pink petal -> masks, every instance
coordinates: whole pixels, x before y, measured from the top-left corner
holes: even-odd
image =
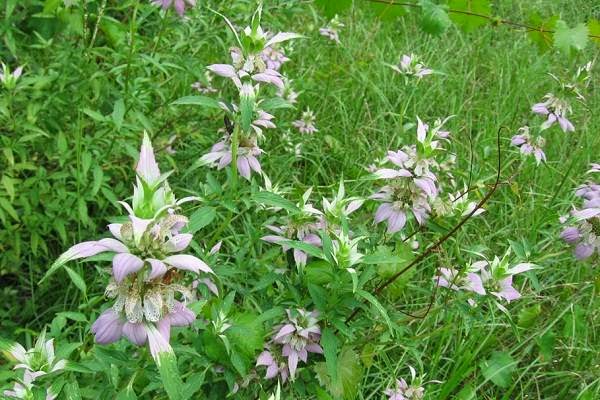
[[[118,253],[113,259],[113,275],[116,281],[119,283],[127,276],[138,271],[143,267],[144,263],[141,259],[136,256],[129,253]]]
[[[174,267],[179,269],[186,270],[198,273],[201,271],[208,273],[213,273],[212,269],[206,264],[201,260],[196,257],[189,255],[174,255],[163,259],[163,262]]]

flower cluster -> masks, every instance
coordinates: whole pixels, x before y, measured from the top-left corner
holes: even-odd
[[[160,6],[163,10],[167,10],[171,7],[173,7],[179,16],[183,17],[186,7],[196,7],[196,0],[153,0],[153,4]]]
[[[541,161],[546,161],[546,156],[543,150],[546,141],[544,137],[540,136],[533,136],[530,133],[530,129],[528,126],[524,126],[519,129],[519,133],[511,138],[511,144],[519,148],[522,155],[533,155],[535,158],[538,165]]]
[[[312,134],[319,131],[318,130],[315,125],[316,118],[313,112],[308,108],[302,113],[301,119],[297,120],[292,123],[294,127],[296,127],[301,134]]]
[[[571,107],[568,102],[555,96],[554,94],[549,93],[544,96],[544,101],[533,105],[531,110],[536,114],[546,117],[546,121],[540,126],[541,130],[545,130],[549,128],[557,122],[560,126],[563,132],[573,132],[575,129],[572,123],[567,118],[568,114],[572,112]]]
[[[390,182],[370,197],[382,202],[375,214],[375,223],[387,221],[387,233],[394,233],[400,231],[407,223],[409,212],[413,215],[418,224],[424,224],[431,211],[431,204],[439,194],[439,187],[436,172],[441,169],[441,164],[436,158],[443,150],[441,143],[448,138],[449,132],[441,130],[447,119],[443,121],[437,120],[432,129],[417,117],[417,145],[404,146],[401,150],[388,152],[387,161],[391,162],[396,168],[383,168],[375,170],[374,175],[380,179]]]
[[[11,398],[28,399],[33,398],[33,390],[36,379],[47,374],[58,373],[64,370],[67,365],[67,360],[58,360],[55,355],[54,348],[54,339],[46,340],[45,330],[39,336],[34,347],[28,350],[18,343],[6,343],[0,340],[0,350],[4,352],[17,362],[13,369],[20,369],[24,370],[23,378],[18,382],[16,382],[12,390],[5,390],[4,395]],[[46,400],[54,400],[56,396],[51,387],[46,389]]]
[[[420,79],[425,76],[433,74],[435,72],[431,69],[426,67],[420,62],[418,57],[413,54],[408,55],[402,55],[400,60],[398,64],[389,66],[398,73],[408,77],[414,77]]]
[[[20,78],[23,72],[23,66],[18,66],[15,70],[11,72],[10,67],[0,61],[1,68],[0,73],[0,80],[6,89],[13,89],[16,85],[17,80]]]
[[[286,88],[286,80],[279,71],[284,63],[290,60],[279,47],[281,43],[301,36],[294,33],[282,32],[275,34],[264,32],[260,25],[261,8],[260,6],[253,18],[251,26],[246,27],[241,33],[241,37],[234,30],[239,46],[230,48],[231,64],[213,64],[206,68],[216,75],[230,79],[238,90],[240,104],[221,102],[223,108],[232,118],[234,125],[219,142],[215,144],[209,153],[202,157],[201,162],[222,169],[236,159],[236,167],[242,176],[249,180],[252,172],[262,173],[258,157],[263,152],[258,146],[258,141],[264,138],[262,129],[271,129],[276,127],[273,122],[274,116],[261,109],[261,84],[272,85],[277,88],[279,97],[290,97],[294,102],[297,94]]]
[[[389,388],[384,391],[384,395],[388,396],[388,400],[419,400],[423,399],[425,392],[424,388],[417,378],[415,369],[411,366],[409,366],[410,371],[412,380],[410,386],[404,378],[397,379],[393,388]]]
[[[180,204],[197,199],[193,197],[176,200],[166,180],[169,174],[160,173],[149,138],[145,133],[136,170],[137,180],[131,205],[120,202],[129,213],[127,222],[110,224],[108,228],[113,237],[80,243],[70,248],[56,261],[59,265],[72,260],[88,257],[105,252],[112,252],[112,278],[106,289],[106,296],[114,301],[111,307],[104,311],[92,326],[91,330],[99,344],[113,343],[124,336],[136,345],[143,345],[148,341],[153,355],[161,351],[169,351],[168,344],[171,326],[189,326],[195,319],[195,314],[185,305],[195,299],[191,288],[184,283],[182,272],[190,272],[197,276],[201,272],[211,274],[213,270],[195,256],[181,253],[188,247],[192,239],[192,234],[182,232],[188,221],[186,217],[177,213]]]
[[[489,293],[500,300],[504,300],[508,302],[515,300],[521,297],[520,293],[513,287],[513,276],[518,274],[535,268],[534,264],[530,263],[519,263],[511,266],[510,259],[510,249],[501,259],[496,256],[492,261],[485,260],[474,262],[466,268],[460,271],[450,268],[443,267],[439,269],[437,275],[434,279],[438,287],[445,287],[452,290],[470,292],[484,296]],[[469,303],[474,306],[474,301],[470,298]]]
[[[263,366],[267,367],[265,378],[270,379],[279,376],[283,383],[289,378],[294,380],[299,360],[306,363],[308,359],[308,353],[313,353],[322,354],[323,350],[319,343],[320,342],[321,332],[318,322],[318,315],[317,311],[309,312],[299,308],[294,310],[286,310],[288,319],[282,324],[275,327],[275,332],[266,350],[259,355],[256,364],[258,366]]]
[[[280,226],[268,225],[266,227],[277,235],[266,235],[260,239],[272,243],[280,244],[285,252],[289,250],[291,246],[285,242],[296,240],[315,246],[321,246],[321,239],[318,234],[319,230],[323,228],[323,213],[308,202],[312,189],[308,189],[304,194],[301,202],[297,204],[297,211],[289,213],[284,224]],[[293,254],[295,264],[300,268],[305,267],[308,257],[306,252],[294,247]]]
[[[339,31],[345,26],[339,19],[338,15],[335,15],[333,19],[330,20],[328,24],[324,27],[319,29],[319,34],[329,39],[337,44],[341,44],[339,37]]]
[[[568,227],[563,230],[560,236],[567,244],[574,245],[574,254],[577,259],[581,260],[589,258],[595,253],[600,254],[600,184],[590,181],[576,189],[575,195],[583,199],[582,209],[576,209],[572,211],[573,220],[573,226]],[[588,173],[596,173],[600,172],[600,164],[593,163]]]

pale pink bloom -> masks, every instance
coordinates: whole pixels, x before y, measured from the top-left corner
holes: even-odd
[[[327,26],[319,29],[319,34],[333,41],[337,44],[341,43],[339,39],[339,32],[345,25],[341,23],[337,14],[328,24]]]
[[[418,57],[413,54],[408,55],[402,55],[400,61],[397,65],[391,65],[391,68],[395,71],[403,75],[409,76],[413,76],[420,79],[425,76],[433,74],[434,71],[431,69],[426,67],[418,61]]]
[[[18,66],[15,70],[11,72],[8,66],[1,62],[0,63],[0,81],[8,88],[13,88],[19,78],[22,74],[23,70],[23,66]]]
[[[153,0],[154,4],[162,7],[163,10],[166,10],[172,6],[180,17],[183,17],[186,7],[187,6],[191,7],[195,7],[197,1],[193,0]]]
[[[258,357],[256,362],[256,366],[262,366],[266,367],[265,379],[271,379],[275,378],[279,376],[283,384],[286,382],[289,376],[289,369],[288,365],[286,361],[283,357],[279,357],[275,355],[269,350],[264,350]]]
[[[557,122],[560,126],[563,132],[573,132],[575,129],[572,123],[566,118],[568,113],[572,110],[567,102],[556,97],[551,93],[544,96],[545,102],[537,103],[532,106],[532,111],[537,114],[547,116],[547,120],[541,125],[541,129],[544,130],[549,128]]]
[[[415,369],[411,366],[409,366],[412,378],[411,384],[409,385],[404,378],[397,379],[394,387],[386,389],[383,393],[388,396],[388,400],[419,400],[423,399],[425,393],[424,389],[421,385],[417,384],[416,373]],[[430,381],[433,382],[439,382],[437,381]]]
[[[438,286],[457,291],[463,290],[473,292],[482,295],[486,294],[481,277],[473,271],[468,271],[462,273],[454,269],[442,267],[438,269],[438,275],[435,279]]]
[[[297,128],[300,133],[305,134],[312,134],[319,131],[318,130],[315,125],[316,118],[313,112],[308,108],[302,113],[301,119],[292,122],[293,126]]]
[[[592,197],[584,202],[584,208],[580,210],[575,210],[571,213],[575,218],[576,226],[568,227],[562,231],[560,237],[567,243],[575,246],[574,251],[575,257],[579,260],[583,260],[589,258],[595,253],[600,254],[600,197]]]
[[[261,53],[261,59],[265,62],[266,68],[270,70],[279,71],[282,65],[286,62],[290,60],[282,51],[274,47],[270,46],[269,47],[265,47]]]
[[[249,180],[253,171],[262,175],[262,169],[258,157],[262,154],[262,150],[257,145],[255,139],[250,139],[239,144],[237,154],[237,169],[240,175]],[[217,167],[219,170],[224,168],[231,164],[232,158],[231,144],[229,135],[227,135],[212,147],[210,152],[201,157],[202,163]],[[266,120],[264,122],[270,122]]]
[[[512,137],[511,142],[512,145],[520,148],[520,152],[524,155],[534,155],[535,158],[538,165],[543,161],[546,161],[546,157],[543,148],[545,145],[545,140],[542,136],[532,137],[529,132],[529,126],[524,126],[519,129],[520,133]]]

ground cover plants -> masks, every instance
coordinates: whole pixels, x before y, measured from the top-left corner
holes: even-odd
[[[0,189],[1,390],[6,398],[39,399],[462,399],[600,399],[599,322],[600,189],[597,45],[600,41],[600,8],[585,0],[567,1],[335,1],[51,0],[7,0],[1,5],[0,136],[2,147]]]

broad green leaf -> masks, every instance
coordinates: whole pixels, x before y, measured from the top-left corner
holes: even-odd
[[[383,306],[372,294],[365,291],[361,289],[361,290],[356,291],[356,294],[361,297],[368,301],[369,303],[375,307],[375,308],[381,315],[388,326],[391,335],[394,336],[394,330],[392,322],[388,315],[386,310]]]
[[[450,19],[457,25],[466,32],[470,32],[480,27],[489,23],[492,13],[492,9],[490,0],[450,0],[448,4],[449,8]],[[487,17],[481,17],[474,14],[486,16]]]
[[[68,266],[64,266],[64,268],[67,272],[71,280],[80,291],[85,295],[87,290],[87,287],[85,282],[81,276],[75,271],[69,267]]]
[[[396,0],[385,0],[381,2],[367,2],[370,9],[372,9],[376,17],[384,21],[392,21],[401,16],[405,15],[407,12],[406,8],[403,6],[395,4]]]
[[[260,108],[263,110],[268,112],[280,109],[292,109],[296,107],[287,101],[279,97],[274,97],[265,100],[260,103]]]
[[[340,344],[340,342],[331,328],[327,327],[323,330],[321,338],[320,343],[323,348],[324,356],[328,374],[332,381],[332,382],[336,382],[338,378],[337,369],[337,355]]]
[[[118,132],[120,130],[122,126],[125,113],[125,105],[123,99],[118,99],[115,103],[113,107],[112,118],[112,120]]]
[[[217,109],[221,108],[218,101],[210,97],[197,95],[198,96],[186,96],[178,99],[171,103],[173,105],[198,105],[204,107]]]
[[[16,211],[13,207],[11,203],[5,198],[4,197],[0,197],[0,208],[4,209],[15,221],[19,221],[20,219]]]
[[[216,210],[212,207],[202,207],[194,212],[190,217],[188,223],[182,232],[194,234],[211,223],[216,216]]]
[[[532,327],[535,323],[541,312],[541,307],[540,303],[530,307],[524,308],[519,312],[518,317],[518,326],[524,328],[528,328]]]
[[[589,38],[594,42],[599,46],[600,46],[600,20],[596,19],[593,19],[588,22],[588,27],[589,35],[594,36]]]
[[[170,352],[160,352],[157,357],[157,364],[158,368],[164,388],[170,400],[184,400],[186,397],[183,392],[184,385],[179,373],[177,365],[177,360],[174,354]]]
[[[317,6],[323,13],[327,18],[333,18],[336,14],[340,14],[345,11],[349,9],[352,5],[352,0],[316,0],[315,3]]]
[[[555,341],[556,336],[552,331],[548,331],[543,335],[535,339],[538,346],[540,357],[543,362],[550,362],[552,359],[552,357]]]
[[[434,35],[438,35],[444,32],[452,23],[448,15],[446,6],[439,5],[429,0],[421,0],[419,3],[421,7],[421,27],[426,32]]]
[[[359,385],[362,379],[363,371],[359,356],[351,347],[344,346],[337,356],[336,369],[337,381],[332,381],[327,372],[327,367],[324,362],[316,364],[315,371],[319,380],[328,390],[334,399],[355,399],[358,393]]]
[[[490,358],[490,359],[483,361],[479,364],[482,373],[486,379],[491,381],[498,386],[504,388],[509,387],[512,382],[512,375],[516,368],[517,363],[507,352],[494,352]]]
[[[539,14],[534,14],[530,17],[529,24],[537,28],[536,29],[528,32],[527,34],[532,41],[537,45],[538,49],[542,51],[546,51],[552,48],[553,43],[553,39],[551,31],[555,30],[556,22],[558,21],[558,17],[554,16],[547,19],[543,19]]]
[[[456,395],[455,400],[475,400],[477,399],[476,392],[475,388],[471,385],[467,385]]]
[[[272,207],[282,208],[288,211],[293,212],[300,212],[299,208],[292,202],[282,197],[277,194],[270,192],[264,191],[255,194],[252,198],[254,202],[264,205]]]
[[[563,20],[557,20],[554,35],[554,46],[566,55],[572,55],[577,52],[582,51],[586,46],[588,42],[588,29],[586,25],[582,23],[577,24],[575,27],[571,28]]]

